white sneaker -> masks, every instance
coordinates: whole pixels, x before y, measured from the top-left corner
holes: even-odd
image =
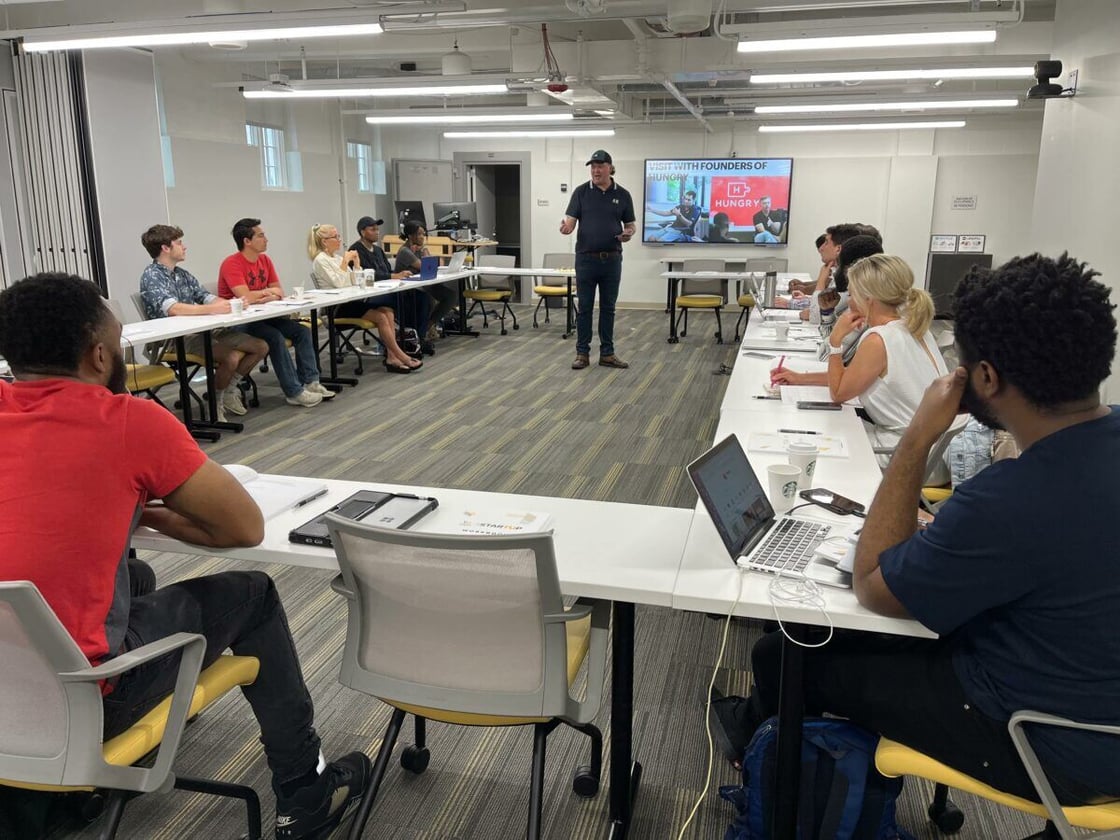
[[[336,396],[336,392],[322,385],[320,381],[315,381],[305,386],[305,390],[321,396],[323,400],[327,400],[332,399]]]
[[[285,401],[290,405],[301,407],[312,407],[322,402],[323,398],[320,394],[313,392],[306,388],[294,397],[286,397]]]
[[[224,409],[236,415],[242,416],[246,414],[247,410],[242,400],[240,392],[235,385],[230,385],[223,393],[221,403]]]
[[[225,408],[222,401],[218,401],[216,409],[216,422],[224,423],[227,422],[227,417],[225,412]]]

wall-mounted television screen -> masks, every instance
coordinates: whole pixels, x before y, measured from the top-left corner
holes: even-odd
[[[645,186],[642,242],[650,244],[690,243],[770,245],[786,245],[790,213],[792,158],[731,158],[727,159],[646,159],[645,164]]]

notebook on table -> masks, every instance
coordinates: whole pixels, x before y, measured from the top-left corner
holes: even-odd
[[[777,516],[737,437],[733,433],[686,467],[689,477],[712,520],[733,562],[741,567],[794,577],[807,577],[833,585],[850,585],[850,576],[845,582],[834,567],[814,562],[814,552],[832,531],[831,526],[821,522],[788,515]]]

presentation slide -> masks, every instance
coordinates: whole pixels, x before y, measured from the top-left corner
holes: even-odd
[[[648,159],[645,163],[645,191],[643,205],[643,242],[653,244],[694,243],[766,245],[782,245],[788,241],[792,159],[767,158],[759,159],[734,158],[730,159]]]

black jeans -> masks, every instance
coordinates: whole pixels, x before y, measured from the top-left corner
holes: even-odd
[[[238,655],[254,656],[261,662],[256,682],[242,689],[257,719],[275,788],[312,770],[318,761],[320,740],[313,726],[313,705],[303,678],[283,607],[271,578],[261,572],[227,572],[178,582],[132,599],[125,648],[131,650],[179,631],[202,634],[208,642],[203,669],[229,648]],[[125,673],[104,701],[104,732],[106,739],[122,732],[173,691],[180,657],[176,652]]]
[[[616,304],[621,280],[622,256],[620,252],[603,258],[596,254],[577,254],[575,259],[577,297],[578,301],[576,350],[578,354],[589,355],[592,332],[592,318],[597,288],[599,295],[599,308],[598,331],[601,357],[615,354],[613,335]]]
[[[921,752],[998,789],[1034,801],[1039,800],[1003,722],[987,717],[968,701],[953,668],[948,645],[942,641],[838,630],[825,647],[804,650],[804,696],[806,716],[819,716],[824,712],[850,719],[854,723]],[[755,689],[750,704],[742,704],[742,725],[752,732],[759,721],[777,713],[782,640],[780,630],[764,635],[751,650]]]

